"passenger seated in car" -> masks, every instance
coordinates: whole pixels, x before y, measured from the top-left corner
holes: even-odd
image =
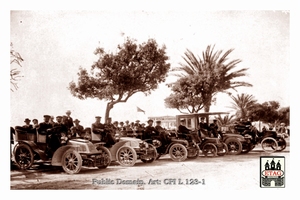
[[[206,118],[202,117],[200,119],[199,127],[198,125],[199,131],[200,138],[201,137],[210,137],[210,134],[208,125],[205,121],[204,123],[204,119]]]
[[[71,137],[74,138],[78,137],[83,138],[84,136],[84,127],[78,123],[80,123],[81,122],[77,119],[76,119],[72,122],[74,122],[74,126],[72,126],[70,130],[71,132]]]
[[[145,130],[145,134],[144,139],[153,139],[153,136],[159,136],[159,131],[154,128],[156,127],[153,127],[153,120],[151,119],[149,120],[148,121],[148,126],[146,126]]]
[[[213,123],[210,124],[209,129],[211,132],[213,136],[217,138],[218,136],[218,129],[217,120],[215,119],[214,118]]]
[[[180,125],[178,127],[178,133],[187,134],[189,134],[191,130],[186,127],[185,124],[185,119],[181,119],[180,121]]]
[[[158,120],[157,122],[156,120],[156,124],[155,128],[159,133],[159,138],[162,143],[162,144],[166,144],[167,142],[167,137],[169,133],[165,131],[167,130],[161,126],[161,121]]]

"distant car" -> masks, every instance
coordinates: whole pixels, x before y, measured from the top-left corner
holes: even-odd
[[[111,159],[111,155],[109,150],[105,147],[101,147],[97,149],[94,144],[87,140],[81,139],[61,140],[61,132],[55,129],[48,131],[46,135],[39,134],[38,132],[27,132],[18,127],[15,128],[16,134],[16,144],[13,150],[13,159],[17,166],[21,169],[28,169],[35,163],[49,163],[53,166],[61,166],[66,173],[70,174],[74,174],[79,173],[82,167],[97,167],[101,169],[106,167],[110,165]],[[50,137],[54,138],[61,142],[59,147],[53,150],[52,148],[53,154],[48,154],[47,149],[49,144],[48,139]]]

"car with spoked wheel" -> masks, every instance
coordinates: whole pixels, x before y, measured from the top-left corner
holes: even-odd
[[[106,168],[110,165],[111,161],[111,154],[109,150],[105,147],[96,148],[94,144],[87,140],[78,138],[73,139],[69,139],[66,137],[62,137],[62,133],[58,130],[54,128],[50,130],[48,130],[46,134],[42,134],[37,131],[31,132],[24,131],[21,127],[15,127],[16,144],[13,150],[13,160],[20,169],[24,170],[29,169],[35,164],[41,164],[45,163],[50,164],[53,166],[61,166],[64,171],[69,174],[75,174],[80,172],[83,167],[96,167],[100,169]],[[59,145],[55,147],[51,148],[51,153],[49,150],[49,138],[54,139],[58,141]]]
[[[125,167],[129,167],[134,166],[138,159],[145,163],[150,163],[156,160],[157,154],[156,148],[151,144],[144,141],[138,138],[128,137],[121,137],[117,134],[115,135],[113,141],[109,141],[106,139],[109,133],[110,134],[109,130],[105,130],[99,134],[91,132],[91,142],[98,147],[106,147],[110,152],[112,160],[118,162],[121,166]]]

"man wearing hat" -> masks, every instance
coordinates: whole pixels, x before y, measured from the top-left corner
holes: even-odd
[[[217,119],[215,119],[214,118],[213,123],[210,124],[209,129],[213,135],[214,137],[218,137],[218,130]]]
[[[52,148],[50,142],[50,137],[52,137],[52,134],[51,136],[53,126],[50,122],[50,115],[44,115],[44,121],[39,124],[39,126],[37,130],[39,134],[43,135],[47,135],[46,140],[47,146],[45,152],[49,157],[51,157],[54,151],[54,150],[50,149]]]
[[[66,125],[64,124],[63,123],[62,119],[64,118],[61,116],[57,116],[56,119],[57,122],[55,123],[53,127],[58,128],[56,129],[60,132],[64,132],[66,134],[68,133],[68,129]]]
[[[30,124],[31,120],[27,118],[24,120],[25,124],[26,125],[23,125],[24,130],[27,131],[31,131],[33,128],[34,127]]]
[[[69,137],[68,136],[68,130],[66,126],[62,123],[63,121],[62,122],[63,117],[61,116],[57,116],[56,118],[56,122],[53,126],[52,133],[51,137],[49,141],[49,145],[52,152],[53,154],[55,150],[61,146],[61,144],[65,144],[67,141]]]
[[[154,120],[150,119],[148,121],[148,126],[146,126],[145,133],[145,138],[143,139],[151,139],[153,135],[154,136],[158,136],[159,134],[159,133],[155,128],[154,126],[153,128],[153,121]]]
[[[104,126],[101,122],[101,118],[100,116],[96,116],[95,118],[96,120],[91,126],[91,131],[96,134],[101,134],[104,130]]]
[[[44,121],[39,124],[39,126],[38,130],[39,134],[46,135],[53,127],[53,126],[50,122],[50,115],[44,115]]]
[[[178,127],[178,132],[184,134],[188,134],[191,130],[186,127],[185,124],[185,119],[181,119],[180,121],[180,125]]]
[[[125,123],[124,128],[125,126],[126,131],[132,131],[131,126],[130,128],[129,120],[126,120]]]
[[[66,113],[66,120],[65,118],[64,123],[69,130],[72,126],[74,126],[72,117],[69,115],[71,115],[71,111],[69,109]]]
[[[84,138],[84,133],[85,135],[84,127],[78,123],[80,123],[81,122],[77,119],[76,119],[72,122],[74,122],[74,126],[70,128],[72,135],[72,137],[79,137]]]
[[[37,129],[39,127],[38,120],[36,119],[34,119],[32,120],[33,124],[33,128]]]
[[[165,130],[161,125],[161,121],[159,120],[155,122],[157,123],[156,124],[155,129],[159,132],[161,132]]]

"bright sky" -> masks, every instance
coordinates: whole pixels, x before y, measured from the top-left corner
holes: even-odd
[[[289,93],[288,89],[290,62],[289,56],[290,28],[290,13],[283,11],[204,11],[150,11],[145,10],[131,11],[109,10],[97,11],[28,11],[12,11],[10,17],[10,41],[14,44],[14,49],[20,53],[24,60],[22,70],[23,77],[19,82],[19,90],[10,93],[11,99],[11,125],[22,125],[25,118],[42,120],[44,114],[55,115],[64,115],[66,110],[71,109],[73,118],[81,119],[81,125],[88,126],[94,121],[95,114],[104,117],[106,102],[93,99],[85,100],[80,100],[72,96],[67,88],[70,81],[77,80],[78,67],[89,68],[97,58],[93,53],[96,47],[101,46],[108,51],[115,51],[118,44],[122,43],[127,36],[136,39],[141,43],[153,37],[160,45],[166,45],[171,67],[177,67],[178,63],[183,61],[182,57],[186,49],[190,49],[197,55],[201,55],[208,45],[215,45],[215,50],[224,50],[235,49],[229,56],[229,60],[238,59],[243,60],[235,69],[249,68],[247,76],[243,80],[253,84],[252,88],[241,87],[236,94],[245,93],[254,95],[260,103],[271,100],[279,101],[282,106],[289,106]],[[166,87],[164,83],[150,95],[146,96],[142,93],[138,93],[131,97],[127,103],[117,104],[111,111],[111,117],[115,120],[146,120],[148,116],[173,115],[180,113],[175,109],[165,109],[164,100],[170,93],[170,89]],[[211,107],[211,111],[229,111],[231,99],[225,94],[217,96],[217,104]],[[136,112],[136,105],[144,110],[145,114]],[[166,82],[175,81],[175,77],[169,76]]]

